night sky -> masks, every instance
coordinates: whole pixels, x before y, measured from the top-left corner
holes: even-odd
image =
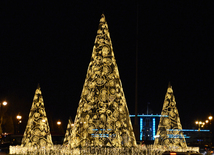
[[[86,1],[77,2],[73,1],[62,2],[26,1],[2,1],[0,7],[0,15],[1,19],[0,32],[0,101],[8,100],[8,112],[14,115],[20,113],[23,117],[27,118],[32,104],[34,94],[38,84],[40,84],[48,117],[54,119],[54,121],[60,119],[65,126],[70,115],[73,120],[75,117],[87,70],[90,60],[100,18],[102,13],[104,13],[109,27],[110,36],[113,44],[113,48],[130,114],[134,114],[135,93],[136,53],[136,40],[138,39],[138,114],[146,113],[147,103],[149,102],[149,108],[153,110],[153,114],[161,113],[162,107],[169,80],[171,82],[181,120],[182,126],[187,127],[198,119],[204,120],[209,114],[213,114],[214,104],[213,100],[214,90],[214,78],[213,74],[214,60],[213,27],[214,3],[210,1],[196,1],[192,2],[176,1],[141,1],[138,6],[139,10],[138,23],[138,37],[136,36],[137,24],[137,7],[136,2]]]

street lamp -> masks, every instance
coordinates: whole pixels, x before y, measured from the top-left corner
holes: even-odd
[[[19,126],[22,122],[21,118],[22,120],[22,116],[18,114],[16,117],[17,121],[18,119],[17,129],[17,133],[21,132],[19,130]]]
[[[212,137],[212,128],[211,123],[213,122],[211,122],[213,118],[214,117],[210,115],[208,118],[209,120],[209,125],[210,133],[210,137]],[[210,139],[210,145],[209,143],[211,149],[212,147],[212,141]]]
[[[199,126],[198,131],[200,131],[200,128],[204,126],[205,123],[201,121],[196,121],[195,124]]]
[[[2,126],[1,126],[3,121],[3,117],[4,111],[2,113],[2,108],[3,110],[2,106],[6,106],[8,104],[5,100],[4,102],[0,102],[0,136],[1,138],[2,130]]]
[[[16,117],[18,121],[18,124],[22,122],[22,120],[21,122],[22,116],[18,114]]]

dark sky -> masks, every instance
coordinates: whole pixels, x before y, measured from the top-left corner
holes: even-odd
[[[106,17],[113,45],[113,47],[130,114],[134,114],[135,90],[135,64],[136,42],[137,38],[136,31],[137,16],[136,2],[86,1],[77,2],[73,1],[62,2],[26,1],[2,1],[0,7],[0,16],[1,20],[0,31],[0,101],[7,100],[9,104],[9,109],[14,115],[20,112],[23,116],[28,117],[34,94],[38,83],[40,84],[48,117],[62,120],[65,125],[70,115],[74,119],[78,105],[91,55],[101,14],[104,13]],[[213,100],[214,90],[213,75],[214,60],[213,27],[214,3],[209,1],[190,1],[186,2],[182,1],[144,1],[139,2],[138,31],[138,56],[139,63],[138,66],[138,113],[146,113],[146,106],[149,101],[150,103],[149,107],[153,110],[154,115],[161,112],[165,95],[169,80],[173,88],[178,109],[183,126],[193,123],[197,119],[205,119],[210,113],[213,114],[214,104]]]

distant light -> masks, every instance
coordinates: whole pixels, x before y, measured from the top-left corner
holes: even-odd
[[[74,124],[71,124],[71,126],[74,126]]]
[[[5,100],[2,104],[5,106],[7,105],[7,102]]]
[[[155,135],[154,138],[156,138],[160,137],[160,135]]]
[[[208,123],[210,121],[206,120],[205,123]]]
[[[21,115],[17,115],[16,117],[18,120],[22,119],[22,116]]]
[[[209,116],[208,119],[211,120],[214,118],[211,116]]]
[[[21,119],[19,122],[20,123],[22,123]]]
[[[42,122],[45,122],[45,119],[43,119]]]
[[[61,125],[61,121],[57,121],[57,125]]]

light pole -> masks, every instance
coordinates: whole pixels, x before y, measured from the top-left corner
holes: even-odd
[[[17,133],[21,132],[19,131],[19,127],[22,122],[21,118],[22,120],[22,116],[18,114],[16,117],[17,121],[18,119],[17,129]]]
[[[2,131],[2,127],[3,117],[4,111],[2,111],[2,110],[5,105],[6,107],[8,103],[5,101],[4,102],[0,102],[0,137],[1,139]]]
[[[212,129],[211,122],[213,118],[214,117],[210,115],[208,118],[209,120],[209,126],[211,139],[210,146],[211,149],[212,147]]]
[[[201,127],[203,127],[205,123],[201,121],[196,121],[195,124],[198,125],[199,128],[198,129],[199,133],[198,131],[199,140],[200,140],[199,146],[201,147],[202,143],[202,137],[200,131]]]
[[[61,134],[62,134],[63,130],[62,127],[62,123],[59,119],[57,122],[58,133]]]
[[[201,121],[196,121],[195,124],[198,125],[198,131],[200,131],[201,127],[203,127],[205,123]]]

